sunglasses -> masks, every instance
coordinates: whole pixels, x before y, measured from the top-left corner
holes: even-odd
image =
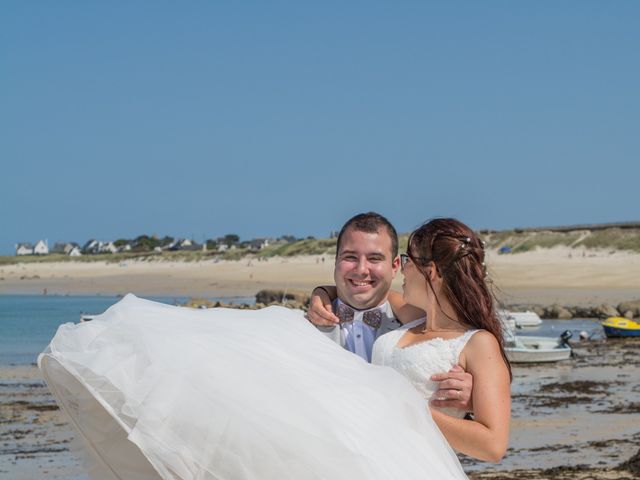
[[[404,254],[400,254],[401,266],[403,269],[410,260],[414,263],[417,261],[420,261],[426,263],[427,263],[433,260],[427,257],[415,257],[407,253],[402,253]]]

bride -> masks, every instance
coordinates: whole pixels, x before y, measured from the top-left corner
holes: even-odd
[[[222,309],[194,310],[146,301],[129,295],[90,323],[62,325],[45,352],[39,358],[39,366],[56,399],[67,414],[94,460],[90,473],[94,479],[362,479],[466,479],[452,447],[480,458],[498,459],[506,449],[509,409],[509,371],[499,342],[500,334],[487,291],[475,261],[480,243],[472,233],[453,241],[436,229],[433,236],[427,224],[412,234],[409,250],[403,258],[406,300],[428,311],[428,324],[410,324],[379,339],[374,348],[375,365],[368,364],[323,336],[297,312],[276,306],[254,311]],[[462,420],[430,408],[420,383],[426,383],[430,363],[450,362],[459,353],[459,363],[474,375],[474,421]],[[440,258],[439,241],[452,243],[456,253]],[[450,284],[461,272],[478,283]],[[448,357],[443,359],[443,344],[450,345]]]

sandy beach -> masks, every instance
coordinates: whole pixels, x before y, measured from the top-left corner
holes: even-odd
[[[207,297],[222,296],[252,296],[263,288],[310,290],[314,285],[333,283],[333,257],[325,256],[278,257],[259,261],[255,258],[236,261],[166,262],[158,261],[128,261],[120,263],[88,262],[30,263],[0,266],[0,294],[31,293],[66,294],[85,294],[122,295],[130,292],[138,295],[189,296]],[[548,304],[557,303],[590,305],[605,302],[615,303],[640,298],[640,254],[573,249],[558,247],[549,249],[510,255],[499,255],[494,251],[488,251],[486,263],[498,295],[506,304],[531,303]],[[401,289],[402,275],[398,274],[394,282],[394,289]]]

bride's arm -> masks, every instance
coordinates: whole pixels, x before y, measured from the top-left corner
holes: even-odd
[[[510,414],[510,380],[507,367],[502,357],[497,339],[488,332],[482,331],[475,334],[469,341],[463,352],[465,368],[474,378],[472,397],[474,408],[474,420],[465,420],[452,417],[434,409],[431,412],[434,420],[454,449],[467,455],[486,461],[499,462],[504,455],[508,445]]]

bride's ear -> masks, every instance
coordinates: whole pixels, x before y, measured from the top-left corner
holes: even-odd
[[[429,269],[428,273],[429,275],[429,279],[433,282],[438,281],[442,279],[439,269],[436,263],[432,261],[429,265]]]

